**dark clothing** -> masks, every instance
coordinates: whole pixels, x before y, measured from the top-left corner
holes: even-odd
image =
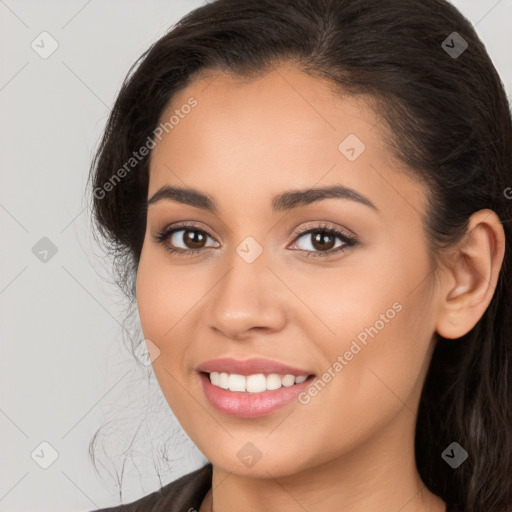
[[[197,512],[212,484],[212,463],[207,463],[206,465],[171,482],[160,489],[131,503],[97,510],[93,512]]]

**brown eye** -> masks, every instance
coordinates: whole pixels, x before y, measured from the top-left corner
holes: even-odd
[[[329,250],[333,248],[335,243],[335,236],[328,233],[322,232],[317,232],[317,234],[312,237],[312,245],[315,249],[320,251],[325,250]]]
[[[154,237],[156,241],[164,246],[169,252],[193,254],[204,249],[211,246],[206,245],[208,238],[212,239],[206,232],[194,226],[183,225],[181,226],[175,226],[166,229]]]
[[[321,256],[329,256],[348,249],[355,246],[358,242],[352,237],[337,229],[327,226],[318,226],[305,231],[301,231],[297,237],[294,245],[298,245],[298,249],[308,252],[312,257]],[[307,242],[309,239],[310,243],[298,243],[302,240]]]
[[[203,247],[206,239],[206,236],[201,232],[197,230],[181,230],[175,233],[184,232],[181,236],[181,240],[186,247],[193,249],[198,249]]]

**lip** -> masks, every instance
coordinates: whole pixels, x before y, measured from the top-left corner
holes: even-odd
[[[288,404],[294,401],[298,407],[298,397],[311,383],[315,379],[314,375],[309,376],[304,382],[287,387],[282,387],[275,390],[265,391],[260,393],[234,392],[216,386],[211,383],[208,374],[204,372],[200,372],[199,374],[204,394],[215,409],[224,414],[245,419],[255,418],[269,415]]]
[[[199,365],[196,369],[200,372],[223,372],[247,376],[249,375],[261,373],[268,375],[274,373],[282,375],[307,376],[314,374],[312,370],[306,370],[284,364],[273,360],[261,358],[253,358],[246,360],[239,360],[229,357],[215,359],[209,360]]]

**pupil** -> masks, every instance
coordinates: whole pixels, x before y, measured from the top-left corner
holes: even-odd
[[[313,246],[317,249],[331,249],[333,246],[334,237],[327,233],[323,232],[321,233],[316,233],[318,234],[313,237]],[[324,243],[322,240],[325,238],[330,239],[330,242]]]
[[[202,247],[201,242],[204,238],[203,234],[197,231],[187,231],[185,235],[186,239],[185,243],[190,243],[193,247],[191,248],[200,248]],[[198,240],[199,238],[199,242],[198,244]]]

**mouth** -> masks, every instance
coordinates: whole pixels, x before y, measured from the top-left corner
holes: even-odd
[[[295,403],[296,408],[299,404],[298,396],[305,391],[315,378],[314,374],[305,375],[279,374],[253,374],[249,375],[231,374],[224,372],[211,372],[199,371],[203,391],[210,404],[219,412],[228,416],[233,416],[243,419],[251,419],[271,415],[289,404]]]

